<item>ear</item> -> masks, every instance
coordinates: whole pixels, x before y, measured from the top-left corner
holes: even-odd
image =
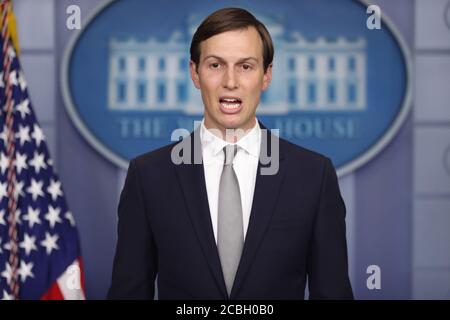
[[[197,70],[197,65],[191,60],[190,59],[189,65],[191,78],[193,82],[195,87],[198,89],[200,89],[200,85],[199,76]]]
[[[267,90],[272,79],[272,64],[270,64],[267,69],[263,77],[263,84],[262,89],[263,91]]]

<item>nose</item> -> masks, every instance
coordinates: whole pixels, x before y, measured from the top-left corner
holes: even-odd
[[[224,87],[230,90],[232,90],[238,88],[238,79],[235,71],[233,68],[229,68],[225,74],[224,77],[223,82]]]

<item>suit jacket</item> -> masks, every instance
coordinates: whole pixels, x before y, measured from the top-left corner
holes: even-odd
[[[340,193],[335,171],[330,159],[301,147],[279,138],[279,169],[276,175],[261,175],[260,169],[268,164],[259,163],[250,218],[241,258],[230,297],[227,293],[212,227],[205,183],[203,164],[174,164],[171,159],[172,149],[180,146],[178,142],[140,156],[131,160],[118,209],[118,238],[113,268],[112,283],[108,293],[109,299],[154,299],[154,279],[157,275],[158,299],[303,299],[307,282],[311,299],[349,299],[353,297],[348,275],[345,218],[345,206]],[[201,147],[198,129],[182,142],[187,142],[198,151]],[[267,141],[266,147],[270,150],[272,133],[263,131],[263,141]],[[193,160],[194,152],[189,157]]]

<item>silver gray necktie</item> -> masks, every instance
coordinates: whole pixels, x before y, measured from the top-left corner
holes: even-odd
[[[225,156],[225,160],[220,180],[218,203],[218,235],[217,233],[218,250],[226,286],[228,294],[230,295],[237,269],[239,264],[244,242],[242,207],[239,185],[233,166],[233,160],[237,150],[237,145],[228,145],[224,148]]]

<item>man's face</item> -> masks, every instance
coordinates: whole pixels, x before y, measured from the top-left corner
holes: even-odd
[[[261,92],[268,88],[272,75],[272,65],[264,73],[263,60],[263,46],[262,41],[257,31],[253,26],[246,29],[230,31],[218,34],[200,43],[200,57],[198,66],[191,60],[190,69],[192,79],[196,88],[200,89],[205,109],[204,115],[206,128],[217,128],[224,133],[226,129],[251,129],[255,124],[255,112],[260,99]]]

